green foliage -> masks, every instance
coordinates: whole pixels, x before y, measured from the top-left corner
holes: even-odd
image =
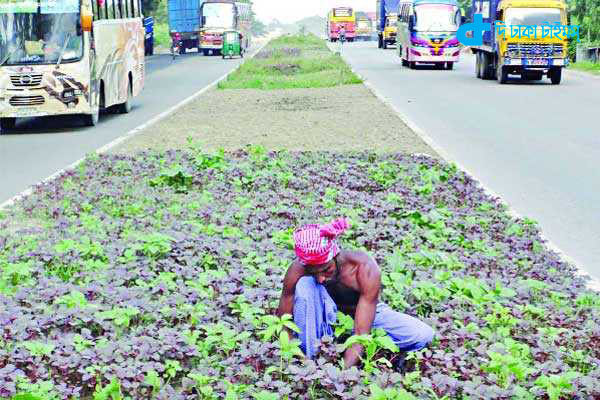
[[[167,168],[163,168],[158,176],[150,180],[150,186],[154,187],[167,186],[172,187],[177,193],[187,193],[191,187],[193,182],[193,176],[184,170],[180,163],[176,163]]]
[[[344,342],[343,348],[347,349],[355,345],[361,345],[364,349],[364,354],[361,360],[363,363],[363,369],[368,373],[372,373],[375,369],[377,364],[380,363],[388,364],[390,367],[389,361],[382,357],[376,359],[376,357],[381,350],[387,350],[393,352],[398,352],[399,350],[390,337],[381,329],[373,329],[371,334],[367,335],[353,335]]]
[[[268,58],[256,57],[245,62],[225,80],[218,84],[219,89],[260,89],[264,90],[302,88],[334,87],[343,84],[358,84],[362,82],[351,70],[339,55],[332,54],[326,46],[324,41],[311,34],[307,35],[294,35],[276,39],[269,44],[263,51],[270,52]],[[301,56],[293,56],[283,53],[280,49],[284,47],[302,49]]]
[[[390,387],[383,389],[373,383],[370,387],[371,394],[367,400],[416,400],[418,399],[405,390],[401,388],[396,388]]]
[[[550,376],[543,375],[536,379],[534,383],[535,385],[544,389],[549,399],[550,400],[558,400],[564,396],[575,394],[573,392],[572,381],[580,375],[574,371],[569,371],[559,375],[548,375]]]
[[[134,307],[120,308],[122,307],[116,307],[109,311],[100,312],[96,313],[97,317],[103,319],[107,320],[111,320],[118,328],[125,328],[129,327],[133,318],[139,315],[139,310]]]
[[[48,356],[51,354],[55,347],[52,343],[44,343],[37,341],[26,341],[21,343],[23,347],[24,347],[29,351],[32,356],[39,357]]]
[[[57,400],[60,398],[57,392],[55,391],[53,383],[50,381],[44,381],[40,380],[35,383],[31,383],[28,379],[21,376],[17,376],[16,381],[17,394],[11,400]]]
[[[532,360],[530,354],[529,345],[515,341],[507,337],[503,343],[496,344],[499,352],[489,350],[487,353],[491,360],[488,363],[482,366],[482,370],[492,373],[497,377],[499,387],[507,388],[513,377],[517,382],[525,382],[528,376],[536,371],[531,366]]]
[[[353,330],[354,326],[354,321],[352,317],[343,313],[338,311],[337,316],[336,322],[334,326],[335,328],[334,335],[337,337],[344,335]]]
[[[60,297],[55,300],[54,304],[65,305],[68,309],[77,307],[82,308],[86,307],[88,304],[87,300],[84,294],[78,291],[73,291],[68,294]]]
[[[115,378],[106,386],[102,387],[99,383],[96,387],[96,389],[93,395],[93,400],[123,400],[123,395],[122,395],[120,382]]]
[[[284,316],[279,317],[271,315],[266,315],[260,318],[260,322],[263,324],[264,328],[260,332],[260,334],[265,341],[270,341],[273,336],[279,336],[282,331],[286,328],[298,333],[301,331],[294,323],[291,315],[287,314],[282,315]]]

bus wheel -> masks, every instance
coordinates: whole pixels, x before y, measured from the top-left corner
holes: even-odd
[[[5,130],[14,129],[16,124],[16,118],[0,118],[0,129],[4,131]]]
[[[448,70],[452,70],[453,68],[453,62],[447,62],[446,65],[446,69]]]
[[[416,69],[416,62],[412,61],[410,61],[409,63],[408,61],[409,68],[412,69]]]
[[[388,48],[388,44],[386,40],[383,40],[383,49],[387,49]]]
[[[401,60],[402,66],[407,67],[409,65],[408,61],[403,58]]]
[[[118,109],[119,113],[125,114],[130,112],[132,108],[132,96],[133,98],[132,89],[132,83],[130,78],[129,81],[127,95],[127,100],[123,103],[119,104],[119,105]]]

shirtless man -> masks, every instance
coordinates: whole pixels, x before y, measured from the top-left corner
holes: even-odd
[[[277,313],[280,317],[285,314],[293,315],[294,321],[301,331],[298,336],[301,342],[301,348],[308,358],[313,358],[316,353],[319,340],[324,335],[333,336],[333,328],[338,310],[354,318],[354,334],[358,335],[369,334],[371,329],[382,328],[403,352],[420,350],[433,340],[434,333],[433,329],[418,319],[392,310],[389,306],[379,301],[381,286],[381,274],[377,264],[366,252],[340,250],[334,239],[349,227],[348,222],[342,218],[325,225],[307,225],[294,232],[296,259],[288,269],[283,282],[283,288]],[[358,363],[363,351],[363,347],[357,344],[345,350],[344,365],[348,368]]]

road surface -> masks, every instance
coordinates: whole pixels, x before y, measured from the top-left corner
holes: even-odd
[[[561,85],[551,85],[549,80],[522,82],[516,77],[504,86],[495,81],[483,81],[475,77],[474,58],[470,56],[463,57],[453,71],[437,70],[425,66],[413,71],[401,66],[395,48],[380,50],[375,42],[343,44],[342,55],[374,88],[428,135],[453,160],[459,163],[486,186],[499,195],[518,213],[538,221],[545,236],[575,261],[578,266],[596,278],[600,278],[600,79],[587,78],[564,72]]]

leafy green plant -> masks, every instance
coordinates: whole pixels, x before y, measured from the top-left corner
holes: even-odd
[[[489,362],[481,367],[483,370],[495,374],[498,379],[498,385],[505,388],[510,382],[510,378],[513,377],[519,382],[525,382],[528,376],[536,371],[531,366],[531,361],[529,345],[506,338],[503,343],[498,344],[499,352],[489,350],[487,353],[490,358]]]
[[[343,313],[338,311],[337,314],[336,322],[334,325],[334,335],[337,337],[344,335],[353,330],[354,326],[354,321],[352,317]]]
[[[193,182],[193,176],[185,171],[181,164],[176,163],[167,168],[163,168],[158,176],[150,180],[150,186],[154,187],[163,186],[168,186],[173,188],[178,193],[187,193],[192,186]]]
[[[121,328],[125,328],[129,327],[133,318],[140,314],[139,310],[135,307],[129,307],[125,308],[117,307],[110,310],[96,313],[97,317],[103,319],[112,321],[116,327]]]
[[[123,396],[121,390],[121,386],[119,380],[115,378],[113,378],[110,383],[106,386],[102,387],[100,383],[96,385],[96,389],[93,395],[93,400],[123,400]]]
[[[51,354],[55,347],[52,343],[45,343],[37,341],[25,341],[20,344],[29,351],[31,355],[38,357],[48,356]]]
[[[87,300],[84,294],[78,291],[73,291],[68,294],[60,297],[56,299],[54,303],[60,305],[65,305],[68,309],[77,307],[82,308],[86,307],[88,304]]]
[[[558,400],[564,396],[573,394],[573,390],[572,381],[580,375],[574,371],[569,371],[562,374],[547,375],[543,375],[537,378],[533,385],[543,388],[545,390],[549,400]]]
[[[353,335],[344,342],[343,348],[347,349],[357,344],[362,346],[364,350],[364,355],[360,358],[363,363],[363,369],[368,373],[372,373],[375,369],[377,364],[380,363],[388,364],[390,367],[389,361],[382,357],[376,358],[381,350],[387,350],[393,352],[398,352],[399,350],[390,337],[381,329],[374,329],[371,334],[365,335]]]
[[[293,321],[292,316],[288,314],[284,314],[283,316],[279,317],[272,315],[266,315],[261,317],[260,320],[261,323],[266,326],[259,332],[263,340],[270,341],[272,337],[279,336],[282,331],[286,328],[298,333],[300,332],[300,330]]]
[[[401,388],[396,388],[390,387],[383,389],[378,386],[372,383],[369,388],[371,393],[368,399],[371,400],[417,400],[417,398],[405,390]]]

